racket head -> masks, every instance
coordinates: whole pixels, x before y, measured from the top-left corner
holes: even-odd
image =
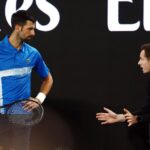
[[[30,111],[25,110],[24,107],[25,103],[31,101],[37,103],[37,102],[36,102],[32,100],[18,100],[20,101],[16,101],[7,108],[6,113],[7,118],[10,123],[16,126],[29,127],[33,126],[39,123],[42,119],[44,115],[44,109],[41,104],[38,103],[38,105],[39,106],[35,108]]]

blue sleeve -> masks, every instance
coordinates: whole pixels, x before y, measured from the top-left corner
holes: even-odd
[[[42,78],[46,78],[48,75],[50,71],[49,70],[42,57],[39,52],[38,54],[37,52],[37,58],[34,69],[38,75]]]

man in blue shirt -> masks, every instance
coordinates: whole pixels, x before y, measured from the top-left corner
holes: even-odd
[[[11,19],[12,27],[12,32],[10,36],[6,36],[0,43],[0,106],[16,101],[14,100],[26,99],[30,99],[42,104],[51,88],[53,81],[52,77],[47,66],[43,60],[39,52],[33,47],[25,42],[31,39],[35,36],[35,30],[36,26],[34,17],[30,15],[28,11],[20,10],[13,14]],[[2,141],[4,141],[6,135],[7,141],[7,146],[9,150],[29,150],[29,146],[30,128],[13,128],[13,136],[9,136],[7,133],[11,131],[1,133],[2,128],[0,126],[0,150],[3,150],[4,147]],[[35,98],[31,97],[31,74],[33,68],[35,71],[43,80],[41,87],[39,92]],[[39,106],[38,104],[31,101],[25,104],[27,109],[33,109]],[[0,111],[2,115],[5,113],[2,108]],[[8,142],[8,138],[11,138],[11,142],[9,142]],[[11,143],[9,146],[8,143]]]

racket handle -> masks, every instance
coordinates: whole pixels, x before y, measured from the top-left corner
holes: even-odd
[[[43,93],[41,92],[40,91],[36,97],[36,100],[37,98],[40,102],[42,104],[46,98],[46,95]]]

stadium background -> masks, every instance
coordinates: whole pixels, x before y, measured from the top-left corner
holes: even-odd
[[[75,0],[68,1],[62,0],[48,0],[47,2],[56,7],[60,15],[60,20],[57,26],[52,30],[47,32],[38,30],[35,39],[30,44],[36,47],[41,53],[50,69],[54,79],[54,84],[52,90],[44,104],[45,110],[45,116],[43,120],[38,126],[34,127],[33,131],[31,144],[32,150],[98,150],[108,150],[112,149],[119,150],[130,150],[131,146],[126,135],[126,124],[118,124],[110,126],[101,126],[99,122],[95,119],[96,112],[102,111],[104,106],[116,111],[117,113],[121,113],[123,108],[125,107],[133,111],[139,108],[144,102],[145,92],[145,88],[148,77],[147,75],[143,75],[137,64],[139,57],[140,44],[150,42],[149,32],[144,30],[143,25],[143,1],[137,1],[133,0],[132,3],[124,2],[119,3],[119,21],[123,24],[127,23],[130,24],[135,23],[138,19],[141,23],[138,30],[133,32],[127,31],[114,31],[116,32],[109,31],[107,22],[108,0],[81,0],[83,1]],[[8,0],[0,1],[0,38],[2,39],[5,34],[9,34],[11,29],[6,20],[6,14],[5,10]],[[34,0],[32,6],[28,9],[36,16],[38,21],[43,25],[49,22],[49,16],[40,10],[36,4],[36,0]],[[34,73],[32,80],[32,94],[34,97],[37,93],[40,85],[40,83],[36,81],[41,80]],[[16,4],[12,0],[12,5],[16,5],[16,9],[17,11],[26,0],[16,0]]]

